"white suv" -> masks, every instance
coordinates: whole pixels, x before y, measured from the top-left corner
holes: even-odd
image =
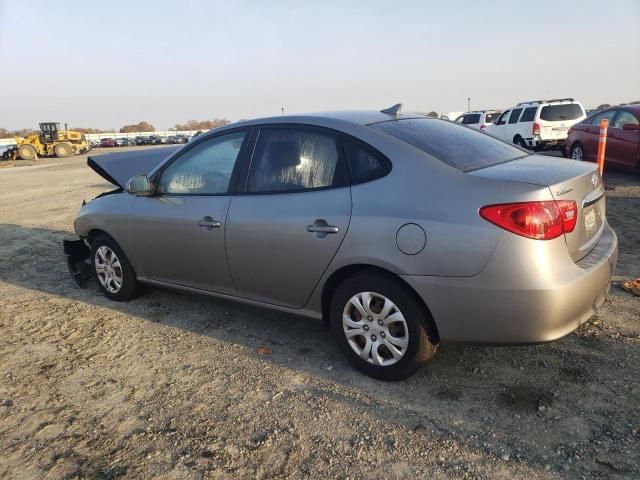
[[[483,110],[479,111],[474,111],[466,112],[457,117],[454,122],[477,130],[484,131],[488,125],[494,123],[498,118],[502,112],[501,110]]]
[[[551,149],[562,149],[569,128],[587,117],[582,105],[571,98],[565,99],[541,100],[518,103],[515,107],[505,111],[494,124],[489,125],[484,131],[489,134],[506,142],[514,143],[526,148],[532,148],[536,150]]]

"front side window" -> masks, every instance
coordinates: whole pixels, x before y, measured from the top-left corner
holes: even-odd
[[[262,129],[259,135],[251,165],[248,182],[247,192],[271,192],[294,191],[322,188],[346,184],[346,173],[340,162],[338,146],[334,135],[313,130],[290,128]]]
[[[547,121],[561,121],[574,120],[584,115],[584,111],[580,105],[574,103],[572,104],[561,104],[544,106],[541,110],[540,119]]]
[[[498,120],[497,119],[496,125],[501,125],[505,124],[508,116],[510,112],[510,110],[507,110],[502,114]]]
[[[521,112],[522,110],[521,108],[517,108],[512,111],[512,112],[509,119],[509,124],[513,124],[517,123],[518,120]]]
[[[609,120],[608,121],[610,125],[613,118],[617,112],[617,110],[609,110],[598,114],[593,117],[593,120],[592,125],[599,127],[601,120],[605,119]]]
[[[630,112],[624,110],[620,110],[617,116],[613,125],[614,128],[622,128],[626,124],[631,124],[638,125],[639,123],[638,119]]]
[[[223,135],[201,143],[188,150],[162,171],[158,185],[158,193],[165,194],[217,195],[227,193],[233,169],[246,135],[246,130]]]
[[[387,121],[370,125],[375,129],[395,137],[464,172],[486,167],[522,157],[527,155],[521,150],[508,144],[476,130],[461,127],[452,123],[435,119],[418,118]]]
[[[520,117],[520,122],[532,122],[535,118],[535,117],[538,107],[529,107],[524,110],[524,111],[521,118]]]

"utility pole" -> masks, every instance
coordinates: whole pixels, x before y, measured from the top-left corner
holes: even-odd
[[[470,106],[470,102],[471,98],[469,97],[468,97],[467,102],[468,103],[467,107],[467,111],[471,111]]]
[[[281,114],[283,117],[284,113],[284,107],[281,107]]]

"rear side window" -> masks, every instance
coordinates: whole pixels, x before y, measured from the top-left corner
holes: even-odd
[[[519,117],[522,110],[517,108],[518,109],[514,109],[511,114],[509,120],[509,124],[513,124],[517,123]]]
[[[452,123],[435,119],[420,118],[416,119],[393,120],[371,125],[371,127],[397,138],[462,171],[469,171],[494,165],[527,155],[521,150],[483,133],[472,129],[462,128]]]
[[[530,122],[534,120],[538,107],[530,107],[525,109],[520,120],[520,122]]]
[[[546,121],[559,121],[574,120],[585,114],[581,106],[577,104],[560,104],[558,105],[548,105],[543,107],[541,111],[540,118]]]
[[[353,184],[367,182],[387,175],[391,169],[391,165],[388,159],[378,152],[355,141],[348,138],[343,138],[343,143],[344,149],[351,171],[351,179]]]
[[[341,162],[335,135],[312,130],[291,128],[262,129],[255,148],[248,181],[248,192],[274,192],[307,190],[347,184],[347,173]]]

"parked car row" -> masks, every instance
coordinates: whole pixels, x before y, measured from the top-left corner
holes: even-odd
[[[559,150],[566,157],[578,160],[595,161],[597,157],[600,123],[603,118],[609,121],[605,162],[619,168],[640,172],[640,104],[630,104],[611,107],[604,110],[590,110],[588,114],[580,103],[571,98],[564,99],[538,100],[518,103],[513,107],[504,111],[496,110],[482,110],[466,112],[456,118],[454,122],[474,129],[479,130],[506,142],[518,145],[526,149],[539,150]]]
[[[640,173],[640,104],[631,104],[630,105],[616,106],[595,113],[575,124],[569,129],[567,138],[563,146],[563,155],[578,160],[596,161],[599,141],[600,121],[607,118],[609,124],[607,132],[605,162],[619,168]]]
[[[94,148],[98,147],[103,148],[120,147],[142,145],[182,144],[187,144],[192,137],[184,134],[177,134],[167,137],[163,137],[158,135],[144,136],[137,136],[134,138],[123,137],[115,138],[103,138],[98,141],[91,141],[91,146]],[[195,134],[194,137],[198,135],[199,134]]]

